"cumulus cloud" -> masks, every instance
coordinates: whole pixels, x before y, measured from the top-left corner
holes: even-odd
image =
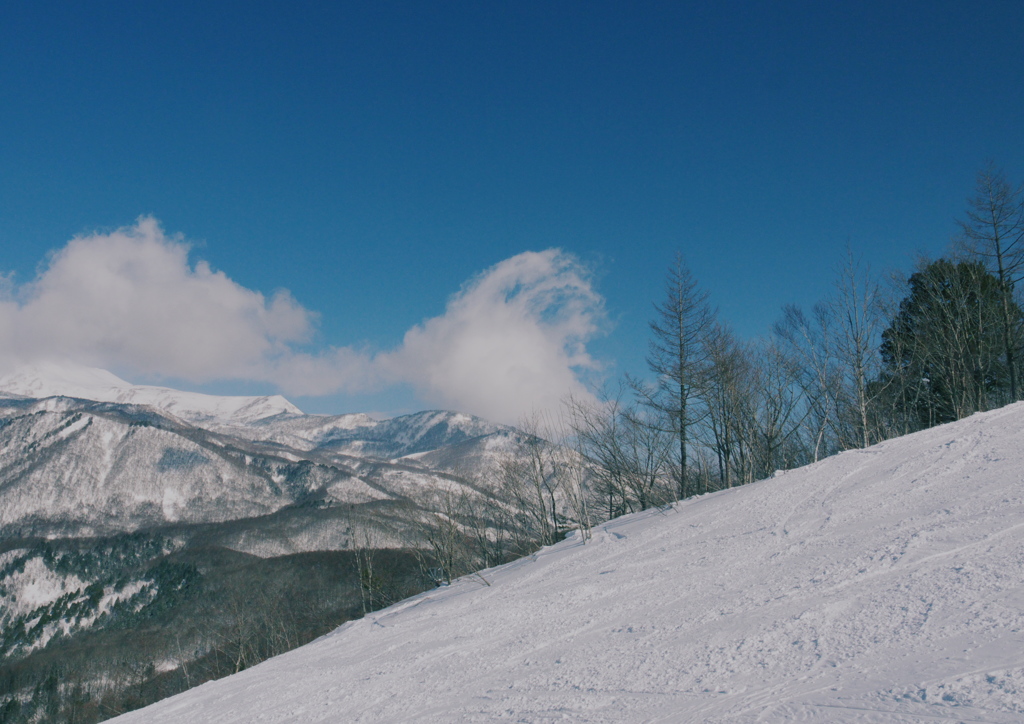
[[[586,343],[598,330],[603,317],[602,299],[594,290],[586,270],[571,256],[555,250],[523,253],[502,262],[473,279],[449,301],[445,313],[407,331],[401,348],[380,358],[381,367],[394,377],[413,383],[424,402],[473,412],[479,410],[495,419],[515,420],[537,408],[553,409],[565,394],[587,395],[578,373],[597,366],[586,350]]]
[[[312,331],[312,315],[283,290],[268,298],[241,286],[200,260],[193,268],[188,261],[189,246],[178,239],[167,237],[153,218],[141,218],[135,226],[112,233],[78,237],[51,255],[39,278],[9,297],[0,310],[0,338],[9,354],[19,360],[60,356],[95,366],[114,366],[142,373],[176,377],[197,382],[230,378],[260,378],[267,361],[290,353],[290,345],[308,340]]]
[[[585,348],[603,324],[603,300],[594,289],[587,269],[574,257],[557,250],[522,253],[477,275],[449,300],[445,312],[408,330],[399,348],[375,353],[342,345],[312,353],[298,349],[312,338],[316,315],[299,305],[286,290],[267,296],[241,286],[202,261],[189,265],[189,246],[179,238],[165,235],[154,218],[141,218],[135,226],[111,233],[77,237],[51,256],[36,280],[20,288],[0,276],[0,344],[8,356],[7,365],[49,358],[71,359],[79,363],[198,382],[239,379],[273,382],[287,394],[303,396],[374,391],[393,384],[410,384],[424,403],[510,422],[536,409],[552,409],[565,394],[588,395],[579,377],[597,366]]]

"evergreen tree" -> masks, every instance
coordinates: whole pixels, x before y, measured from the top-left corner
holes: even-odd
[[[897,314],[883,334],[881,350],[884,367],[880,386],[891,390],[897,401],[896,407],[916,421],[918,427],[926,427],[962,418],[974,412],[999,406],[1009,401],[1010,379],[1004,356],[1001,321],[1005,297],[998,279],[987,271],[981,263],[940,259],[925,266],[909,278],[909,295],[902,300]],[[1019,307],[1013,302],[1008,313],[1018,327],[1023,316]]]

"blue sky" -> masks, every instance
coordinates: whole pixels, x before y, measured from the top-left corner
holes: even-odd
[[[0,12],[0,267],[8,275],[7,314],[17,314],[41,293],[49,257],[74,237],[103,238],[149,215],[163,231],[127,234],[168,248],[189,243],[188,270],[203,260],[242,290],[289,290],[288,309],[305,319],[287,333],[265,332],[274,355],[301,353],[308,362],[346,349],[375,363],[341,384],[303,388],[270,373],[256,372],[243,360],[197,374],[108,348],[66,347],[60,351],[140,381],[163,381],[219,393],[283,390],[308,412],[403,411],[458,402],[485,414],[495,407],[461,398],[435,376],[453,368],[451,358],[430,356],[459,328],[465,336],[500,327],[500,319],[468,319],[468,308],[491,309],[479,296],[517,254],[559,248],[569,256],[529,257],[543,300],[545,272],[567,282],[584,312],[545,337],[554,371],[587,362],[608,376],[642,372],[648,322],[666,268],[679,249],[727,322],[745,337],[765,333],[787,302],[808,306],[825,294],[847,243],[875,269],[909,268],[916,253],[942,254],[979,169],[991,158],[1016,182],[1024,178],[1024,4],[1011,0],[986,2],[460,3],[7,3]],[[100,306],[95,313],[118,325],[115,308]],[[424,332],[414,351],[405,335],[418,326]],[[423,354],[434,373],[411,372]],[[57,305],[25,319],[63,314]],[[23,331],[6,343],[17,351],[26,337]],[[477,380],[481,390],[503,383],[496,378]],[[518,311],[527,316],[536,312],[529,298]]]

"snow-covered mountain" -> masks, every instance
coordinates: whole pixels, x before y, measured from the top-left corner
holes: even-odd
[[[101,535],[170,523],[206,523],[265,515],[286,506],[314,499],[356,504],[389,497],[336,459],[313,461],[282,449],[265,449],[246,441],[209,432],[147,407],[58,398],[0,400],[0,533],[7,535]]]
[[[611,521],[597,529],[591,542],[572,538],[529,557],[377,611],[293,652],[119,718],[118,722],[391,722],[536,721],[617,722],[1021,722],[1024,715],[1024,403],[832,458],[753,484]]]
[[[473,473],[507,447],[515,431],[468,415],[436,410],[379,421],[364,415],[304,415],[283,398],[241,398],[191,394],[163,388],[133,386],[102,370],[52,366],[25,369],[0,381],[0,538],[42,536],[95,536],[172,525],[195,525],[264,517],[292,507],[352,507],[378,503],[399,506],[428,499],[433,487],[462,485],[450,472]],[[292,515],[286,525],[278,515],[272,536],[265,526],[222,544],[259,555],[279,555],[304,550],[345,547],[344,527],[310,514]],[[388,506],[376,506],[377,515],[387,515]],[[470,494],[480,494],[473,486],[462,486]]]
[[[379,421],[365,415],[305,415],[281,397],[225,398],[130,384],[105,371],[52,365],[16,372],[0,381],[0,720],[8,721],[16,708],[27,721],[81,717],[81,691],[44,683],[71,675],[95,688],[88,706],[118,712],[168,694],[162,687],[172,658],[184,656],[196,682],[228,673],[242,661],[258,660],[313,639],[364,610],[423,590],[432,581],[422,552],[427,545],[424,522],[446,500],[489,512],[508,505],[482,473],[522,437],[517,431],[456,412],[430,411]],[[273,638],[250,635],[257,620],[273,628]],[[356,560],[373,565],[373,579],[364,579]],[[174,690],[192,684],[187,676]]]
[[[355,456],[387,460],[400,458],[493,435],[506,436],[514,430],[470,415],[446,411],[433,410],[404,415],[384,420],[376,420],[364,414],[328,415],[283,414],[256,420],[244,425],[224,424],[213,426],[218,430],[249,439],[273,442],[302,450],[323,449]]]
[[[247,423],[281,414],[302,415],[301,411],[282,396],[218,396],[182,391],[156,386],[134,385],[105,370],[66,363],[40,362],[19,369],[0,378],[0,392],[38,399],[57,396],[63,396],[98,401],[151,406],[193,422],[213,421]]]

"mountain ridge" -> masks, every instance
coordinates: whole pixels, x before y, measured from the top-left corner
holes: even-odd
[[[38,399],[60,396],[98,401],[152,406],[193,422],[216,420],[245,423],[281,414],[304,414],[295,406],[281,395],[261,396],[218,396],[177,390],[165,387],[132,384],[105,370],[68,363],[45,361],[21,367],[0,378],[0,392]]]
[[[438,486],[462,488],[469,495],[483,495],[479,486],[450,475],[455,469],[470,474],[481,471],[510,445],[516,431],[461,413],[431,410],[379,421],[362,414],[310,415],[282,410],[251,420],[245,413],[248,398],[216,398],[164,389],[140,405],[136,387],[101,369],[54,367],[48,380],[31,370],[13,382],[10,375],[0,385],[0,536],[15,537],[108,535],[180,523],[197,525],[264,517],[293,506],[349,507],[389,501],[395,509],[429,499],[430,491]],[[275,533],[271,544],[250,536],[235,548],[252,551],[305,551]],[[311,531],[290,528],[299,541],[325,541],[322,523],[310,518]],[[206,412],[182,416],[181,400],[200,399]],[[233,416],[210,417],[207,412],[233,410]],[[61,396],[25,397],[16,391],[41,395],[61,391]],[[332,536],[330,546],[347,545],[345,537]],[[82,395],[92,394],[117,400],[90,400]],[[432,458],[423,458],[438,450],[448,451]],[[129,396],[105,393],[128,390]]]

